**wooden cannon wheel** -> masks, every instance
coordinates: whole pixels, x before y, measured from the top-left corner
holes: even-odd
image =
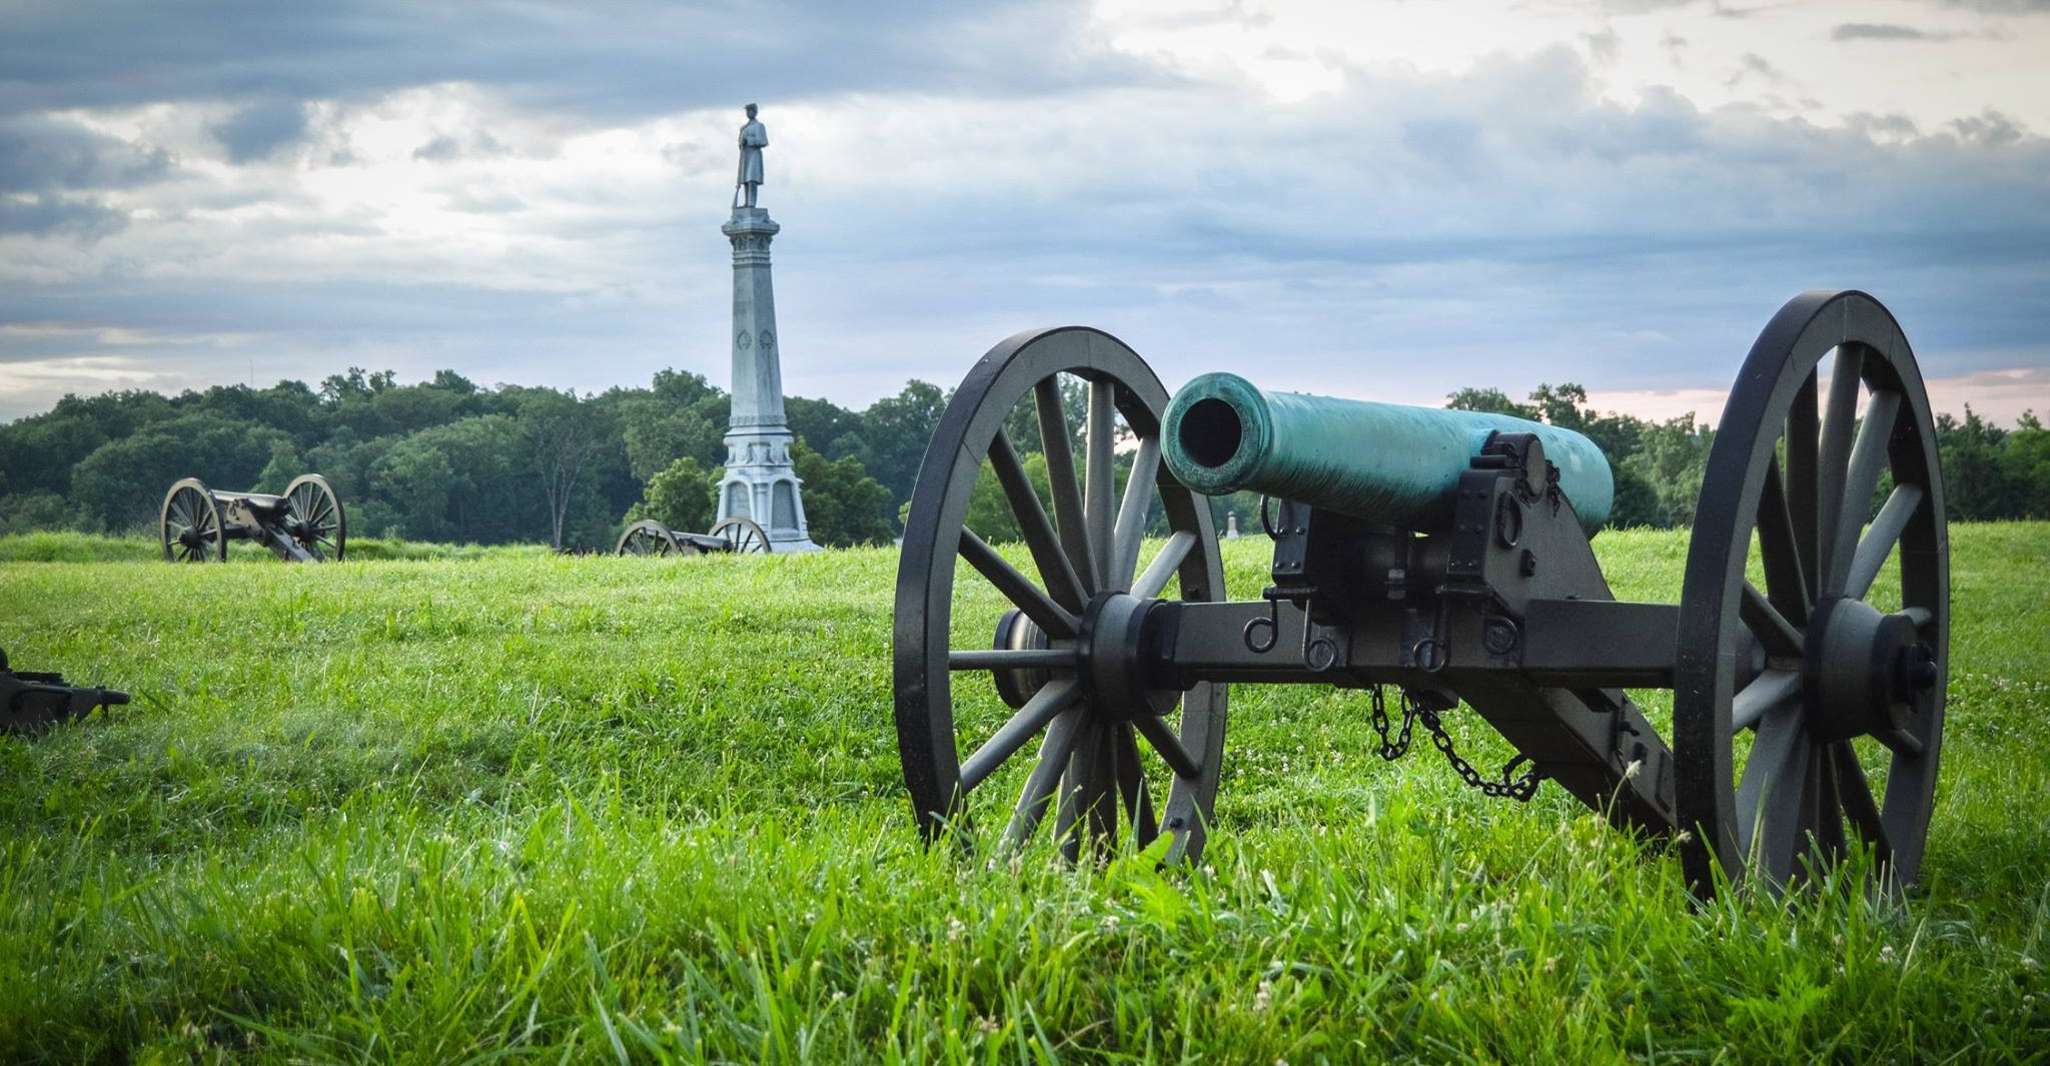
[[[324,477],[318,474],[305,474],[290,482],[284,494],[287,507],[287,531],[300,547],[317,560],[341,561],[346,551],[346,521],[344,509],[337,495]]]
[[[1948,544],[1933,422],[1922,379],[1906,338],[1888,310],[1861,292],[1810,292],[1790,301],[1761,333],[1740,374],[1712,445],[1692,533],[1678,625],[1674,707],[1676,791],[1686,873],[1697,893],[1711,893],[1718,872],[1733,881],[1750,873],[1780,887],[1844,856],[1849,846],[1846,829],[1871,849],[1889,888],[1914,880],[1931,815],[1942,736],[1950,616]],[[1886,583],[1877,581],[1890,559],[1899,563]],[[1874,513],[1883,474],[1892,485]],[[1755,558],[1763,589],[1746,579]]]
[[[165,560],[175,562],[225,561],[227,538],[221,511],[211,491],[198,478],[185,478],[176,482],[167,493],[160,512],[160,534]]]
[[[1194,859],[1200,852],[1218,781],[1227,711],[1225,685],[1113,694],[1083,684],[1085,622],[1097,610],[1122,610],[1160,595],[1177,576],[1184,600],[1218,600],[1225,591],[1208,505],[1161,470],[1159,431],[1168,395],[1151,369],[1125,345],[1101,331],[1072,327],[1018,334],[990,350],[954,394],[926,452],[909,508],[896,587],[893,644],[895,715],[903,770],[920,829],[929,839],[952,831],[964,845],[973,839],[971,799],[1036,738],[1037,753],[1022,756],[1030,771],[1013,777],[1003,847],[1018,846],[1034,834],[1051,808],[1062,853],[1076,858],[1085,834],[1102,850],[1128,831],[1140,847],[1170,833],[1169,857]],[[971,493],[986,462],[1000,484],[1035,566],[1032,576],[1018,570],[965,524]],[[994,645],[956,646],[968,633],[956,633],[956,562],[966,560],[1012,607],[998,622]],[[1025,397],[1032,398],[1045,451],[1054,514],[1051,520],[1004,426]],[[1065,373],[1086,382],[1084,471],[1078,479],[1059,379]],[[1016,710],[1006,718],[985,699],[955,700],[953,671],[993,671],[1000,696]],[[1115,481],[1115,417],[1121,416],[1137,440],[1121,504]],[[1142,539],[1157,500],[1173,533],[1141,574]],[[1172,781],[1159,813],[1150,776]],[[1161,758],[1143,755],[1139,737]]]
[[[645,556],[696,555],[700,553],[697,547],[678,537],[664,523],[651,519],[643,519],[629,525],[617,543],[615,554],[625,556]]]
[[[714,525],[708,532],[709,536],[726,541],[731,551],[744,554],[751,553],[767,554],[770,550],[770,540],[765,530],[750,518],[735,515],[727,517]]]

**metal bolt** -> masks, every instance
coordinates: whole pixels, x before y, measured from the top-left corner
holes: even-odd
[[[1918,643],[1902,650],[1896,665],[1895,687],[1904,695],[1925,691],[1934,687],[1937,683],[1939,674],[1932,650],[1926,644]]]
[[[1484,645],[1489,653],[1498,656],[1507,655],[1516,649],[1519,639],[1519,633],[1514,623],[1505,618],[1489,618],[1484,625],[1483,638]]]

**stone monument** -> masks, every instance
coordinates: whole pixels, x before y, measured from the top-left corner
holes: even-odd
[[[719,492],[717,517],[742,516],[751,518],[768,533],[771,552],[798,552],[818,549],[810,537],[789,446],[794,438],[785,421],[769,247],[780,228],[757,203],[757,188],[763,181],[762,149],[769,143],[754,103],[745,107],[748,120],[739,133],[740,160],[731,217],[721,228],[732,245],[733,266],[731,415],[724,439],[729,453]]]

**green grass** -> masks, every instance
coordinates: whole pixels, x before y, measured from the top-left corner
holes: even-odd
[[[1945,768],[1922,885],[1899,907],[1833,891],[1777,902],[1756,893],[1690,908],[1674,856],[1631,842],[1549,785],[1526,807],[1471,794],[1428,749],[1394,765],[1375,760],[1363,696],[1311,688],[1237,689],[1216,833],[1200,869],[1163,871],[1131,854],[1102,869],[1061,869],[1044,846],[994,866],[917,845],[898,778],[887,665],[894,554],[867,550],[789,558],[569,559],[530,550],[450,550],[447,558],[305,567],[23,561],[42,557],[151,558],[151,543],[27,537],[0,541],[0,641],[17,665],[129,689],[135,704],[32,741],[0,738],[0,1060],[696,1061],[1331,1060],[2050,1060],[2050,524],[1954,528],[1955,633]],[[1685,535],[1627,532],[1596,541],[1619,596],[1677,598]],[[1263,584],[1263,543],[1228,544],[1232,593],[1249,597]],[[1504,746],[1467,713],[1453,716],[1462,745],[1497,760]],[[993,598],[961,623],[979,632]]]
[[[115,536],[62,532],[40,532],[0,535],[0,563],[33,562],[162,562],[162,544],[152,535],[139,534]],[[495,547],[416,542],[385,538],[360,537],[347,540],[346,555],[352,561],[472,559],[507,555],[542,557],[551,553],[542,545]],[[233,543],[228,553],[230,562],[276,562],[269,550],[251,543]]]

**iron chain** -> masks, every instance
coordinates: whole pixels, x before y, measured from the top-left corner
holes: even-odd
[[[1393,761],[1403,756],[1410,749],[1413,724],[1420,720],[1431,735],[1432,742],[1466,784],[1491,797],[1507,798],[1527,803],[1534,795],[1543,776],[1533,763],[1518,777],[1513,777],[1518,767],[1532,762],[1527,756],[1519,754],[1503,767],[1499,780],[1487,779],[1455,749],[1454,743],[1436,711],[1413,700],[1405,690],[1401,694],[1403,719],[1399,735],[1392,740],[1383,687],[1376,686],[1373,691],[1371,705],[1372,724],[1379,737],[1377,754],[1385,760]]]
[[[1390,725],[1386,708],[1384,690],[1381,686],[1375,686],[1372,692],[1371,706],[1372,724],[1379,737],[1377,753],[1384,760],[1393,761],[1402,757],[1410,748],[1412,737],[1412,728],[1417,716],[1415,709],[1404,694],[1403,701],[1403,719],[1399,738],[1390,742]]]

